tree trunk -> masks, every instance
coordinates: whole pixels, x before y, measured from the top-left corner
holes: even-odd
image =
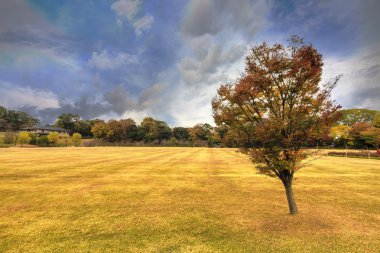
[[[289,180],[283,180],[283,184],[285,188],[288,204],[289,210],[291,215],[296,215],[298,214],[298,210],[294,197],[292,189],[292,179],[287,179]]]

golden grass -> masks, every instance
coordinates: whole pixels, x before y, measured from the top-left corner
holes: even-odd
[[[45,148],[25,149],[17,148],[0,150],[0,252],[378,252],[380,237],[380,161],[350,158],[324,157],[313,162],[295,175],[294,190],[300,213],[296,218],[288,215],[287,204],[283,188],[279,180],[256,174],[254,167],[246,157],[232,149],[180,148],[136,148],[103,147],[99,148]]]

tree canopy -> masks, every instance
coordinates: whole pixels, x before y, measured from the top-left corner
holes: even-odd
[[[339,111],[340,116],[339,123],[343,125],[351,126],[356,123],[361,122],[366,122],[370,123],[372,122],[379,117],[380,117],[380,112],[375,110],[365,109],[360,109],[355,108],[351,109],[343,109]]]
[[[39,123],[39,120],[30,116],[30,115],[24,112],[20,111],[13,110],[9,110],[5,108],[0,106],[0,131],[18,131],[25,127],[29,127],[34,126]]]
[[[324,85],[320,85],[323,62],[322,56],[312,45],[304,43],[302,39],[293,35],[288,46],[280,44],[269,45],[265,43],[253,47],[246,58],[245,72],[232,84],[222,84],[218,90],[217,95],[212,101],[213,115],[217,125],[226,125],[233,129],[242,139],[243,144],[248,148],[247,153],[251,158],[253,162],[258,163],[257,167],[260,173],[280,179],[285,187],[290,213],[297,214],[298,210],[293,196],[292,181],[294,173],[302,167],[302,161],[307,157],[307,153],[302,149],[302,145],[311,137],[313,132],[318,132],[336,120],[335,112],[341,107],[334,104],[330,97],[331,92],[340,78],[338,77]]]

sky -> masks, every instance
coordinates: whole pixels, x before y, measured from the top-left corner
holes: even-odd
[[[86,119],[111,119],[132,118],[139,122],[146,116],[165,121],[171,126],[192,126],[198,123],[209,123],[213,125],[211,102],[219,84],[233,82],[244,70],[244,60],[249,48],[263,42],[284,44],[291,35],[296,34],[312,44],[324,57],[323,82],[339,75],[344,74],[333,94],[333,99],[345,108],[366,108],[380,110],[380,34],[378,30],[380,23],[380,1],[376,0],[233,0],[33,0],[0,0],[0,106],[24,111],[40,119],[42,123],[50,124],[62,113],[75,113]]]

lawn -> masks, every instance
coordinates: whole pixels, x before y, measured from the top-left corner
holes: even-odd
[[[0,150],[0,252],[311,252],[380,252],[380,160],[332,157],[324,157],[313,162],[296,174],[294,185],[295,196],[300,213],[296,218],[288,215],[287,204],[283,187],[279,180],[256,174],[254,167],[246,157],[232,149],[180,148],[133,148],[104,147],[100,148],[12,148]]]

